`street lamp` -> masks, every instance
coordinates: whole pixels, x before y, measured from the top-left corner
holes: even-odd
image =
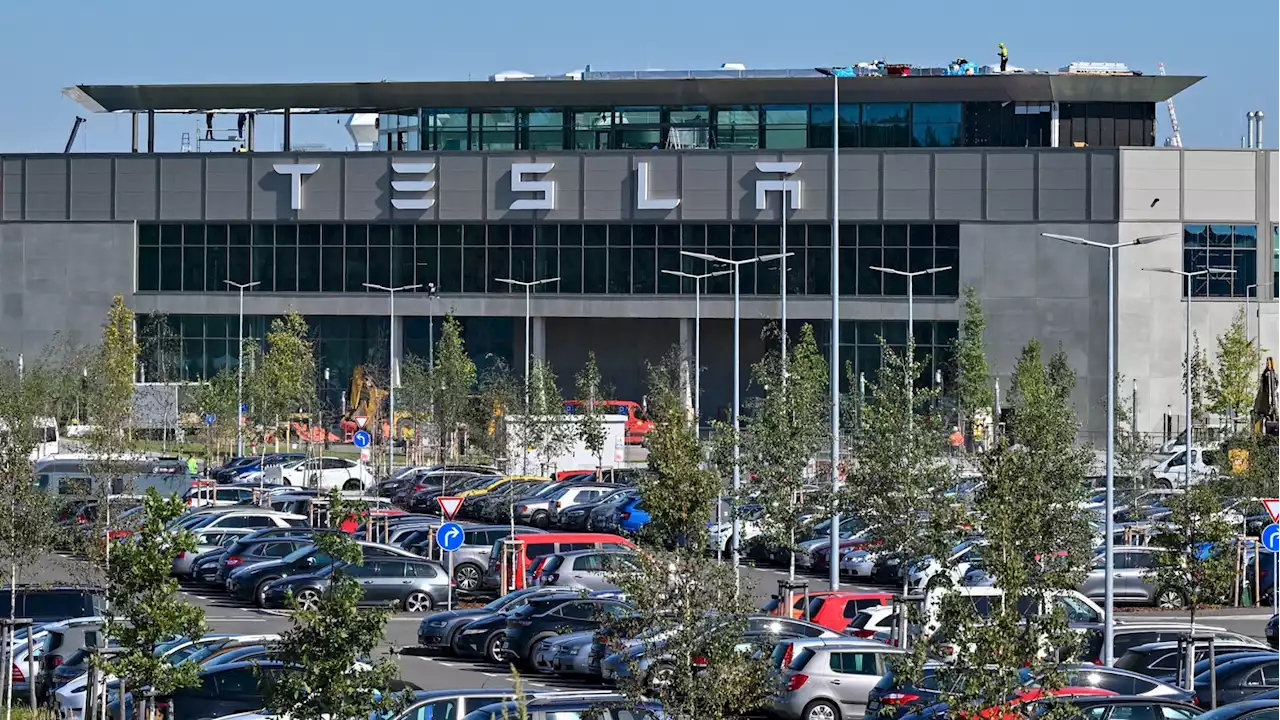
[[[839,148],[839,77],[856,77],[856,71],[851,67],[819,67],[814,70],[832,79],[833,119],[832,125],[831,264],[831,316],[829,364],[831,401],[830,427],[831,437],[830,468],[833,498],[840,490],[838,468],[840,450],[840,387],[839,364],[840,332],[840,302],[839,281],[840,259],[839,222],[840,165]],[[840,515],[836,512],[831,519],[830,535],[831,557],[829,572],[830,590],[839,590],[840,579],[836,550],[839,546]]]
[[[1185,278],[1186,297],[1185,332],[1185,375],[1184,379],[1185,401],[1185,438],[1184,467],[1185,489],[1189,489],[1191,481],[1192,417],[1192,388],[1191,384],[1192,362],[1192,337],[1191,324],[1192,278],[1211,275],[1234,275],[1236,270],[1224,268],[1205,268],[1194,271],[1187,271],[1164,267],[1141,268],[1145,271],[1176,275]]]
[[[1250,289],[1253,293],[1255,312],[1255,322],[1258,332],[1258,344],[1261,344],[1260,295],[1262,288],[1266,287],[1270,287],[1274,284],[1270,282],[1250,284],[1246,288],[1245,302],[1246,308],[1246,335],[1252,342],[1252,338],[1247,329],[1247,318],[1249,313],[1250,297]]]
[[[950,270],[953,266],[939,266],[917,271],[906,271],[872,265],[870,269],[881,273],[900,276],[906,278],[907,284],[907,306],[908,310],[907,345],[909,356],[905,365],[908,374],[906,387],[912,414],[914,410],[914,379],[909,376],[914,363],[914,299],[913,290],[914,278],[934,274],[944,271]]]
[[[733,466],[732,485],[735,495],[741,488],[740,465],[740,447],[737,435],[740,428],[740,274],[742,266],[754,263],[761,263],[786,257],[795,253],[781,253],[758,256],[746,259],[734,260],[709,254],[682,250],[680,254],[709,262],[730,265],[732,269],[734,290],[733,317],[734,326],[732,423],[735,434],[733,450]],[[739,591],[741,575],[740,556],[740,521],[735,506],[733,510],[732,527],[732,558],[735,575],[735,594]]]
[[[700,375],[701,371],[700,354],[700,326],[701,320],[700,307],[701,281],[707,278],[731,274],[735,271],[731,270],[723,270],[699,275],[676,270],[662,269],[663,273],[678,277],[694,280],[695,289],[695,309],[694,372],[694,396],[693,400],[695,417],[695,421],[700,427]]]
[[[1107,351],[1107,408],[1105,500],[1104,621],[1103,664],[1109,666],[1114,663],[1114,475],[1115,456],[1114,441],[1116,420],[1115,397],[1116,359],[1115,275],[1114,271],[1116,252],[1122,247],[1146,244],[1175,236],[1176,233],[1148,236],[1113,244],[1096,242],[1079,237],[1052,233],[1040,233],[1045,237],[1083,246],[1106,249],[1107,253],[1107,334],[1108,338]],[[1129,422],[1136,424],[1136,416]]]
[[[528,424],[530,383],[531,335],[531,292],[533,287],[558,281],[559,277],[530,281],[523,281],[507,278],[496,278],[495,281],[524,288],[526,297],[525,331],[524,346],[525,353],[524,364],[524,399],[525,417],[524,422]],[[528,450],[527,443],[522,443],[523,449],[523,474],[528,475]]]
[[[396,439],[395,398],[394,390],[398,380],[395,338],[395,323],[394,296],[396,292],[414,290],[422,287],[422,284],[415,284],[391,287],[370,283],[363,283],[364,287],[373,290],[387,292],[389,296],[389,359],[388,406],[389,410],[388,471],[389,475],[394,472],[394,450]]]
[[[435,301],[439,296],[437,288],[435,283],[426,283],[426,297],[428,301],[429,315],[429,367],[434,369],[434,335]]]
[[[238,290],[239,300],[238,323],[237,370],[237,419],[236,432],[237,456],[244,456],[243,437],[244,406],[243,401],[243,346],[244,290],[260,285],[260,281],[245,283],[237,283],[228,279],[223,282]]]

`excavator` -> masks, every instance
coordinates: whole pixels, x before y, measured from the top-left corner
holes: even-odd
[[[1278,405],[1277,391],[1280,378],[1277,374],[1274,358],[1268,358],[1259,379],[1258,391],[1253,404],[1253,428],[1255,436],[1277,438],[1280,434],[1280,409]]]
[[[359,417],[367,418],[364,427],[370,429],[377,428],[385,419],[383,415],[388,394],[387,390],[381,388],[369,377],[365,367],[361,365],[355,367],[352,373],[348,395],[348,410],[340,422],[345,442],[349,442],[352,436],[360,427],[353,418]]]

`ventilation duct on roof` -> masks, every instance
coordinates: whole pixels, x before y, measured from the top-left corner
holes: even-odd
[[[353,113],[346,123],[346,129],[353,140],[357,151],[371,151],[377,146],[378,136],[378,130],[377,123],[378,115],[374,113]]]

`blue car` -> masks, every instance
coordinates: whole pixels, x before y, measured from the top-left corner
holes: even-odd
[[[644,506],[641,498],[637,497],[629,500],[619,507],[619,527],[625,534],[636,534],[650,519],[650,515]]]

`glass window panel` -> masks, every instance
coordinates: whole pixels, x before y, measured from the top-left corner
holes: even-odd
[[[895,248],[885,247],[883,257],[883,267],[891,269],[905,269],[908,263],[907,250],[903,248]],[[886,296],[906,295],[906,277],[894,274],[883,273],[882,284]]]
[[[224,246],[228,244],[228,227],[224,224],[207,224],[205,227],[205,245],[211,245]]]
[[[588,247],[583,249],[583,292],[589,294],[604,294],[608,288],[607,282],[608,268],[608,252],[606,248],[600,247]]]
[[[1237,248],[1253,248],[1257,246],[1257,230],[1256,226],[1250,225],[1237,225],[1232,226],[1233,246]]]
[[[182,362],[184,379],[193,379],[198,375],[205,377],[209,376],[205,373],[203,339],[183,339],[182,344]]]
[[[510,242],[512,246],[529,246],[533,244],[534,226],[528,225],[514,225],[510,227],[511,238]]]
[[[201,245],[205,244],[205,228],[204,224],[198,223],[189,223],[184,226],[183,235],[183,244],[188,245]]]
[[[391,258],[391,248],[385,244],[380,246],[371,246],[368,250],[368,281],[372,283],[391,286],[394,281],[392,277]]]
[[[201,378],[212,377],[225,368],[232,367],[231,356],[235,345],[222,340],[205,340],[204,373]]]
[[[143,292],[158,291],[160,283],[160,251],[158,247],[150,246],[138,247],[138,291]]]
[[[252,233],[252,244],[256,246],[265,246],[270,247],[274,245],[274,225],[270,224],[254,224],[251,229]]]
[[[528,140],[526,144],[526,149],[537,150],[556,150],[563,149],[564,143],[564,113],[556,109],[532,109],[523,112]]]
[[[228,247],[228,275],[231,280],[242,283],[249,282],[251,274],[251,256],[249,246],[234,246]]]
[[[368,242],[370,246],[386,246],[390,244],[390,225],[367,225]]]
[[[756,246],[754,255],[778,254],[780,247],[780,226],[772,224],[756,226]],[[757,274],[756,293],[773,295],[780,293],[782,259],[769,262],[769,266],[777,266],[778,271],[766,269]],[[787,258],[789,271],[793,269],[794,257]]]
[[[527,281],[534,281],[542,278],[535,277],[535,272],[533,262],[533,247],[512,247],[511,252],[511,267],[510,276],[515,279]],[[540,291],[535,288],[535,293]]]
[[[203,246],[188,246],[183,248],[182,275],[182,290],[189,292],[202,292],[204,288],[205,250]]]
[[[754,250],[756,242],[755,234],[756,226],[745,224],[732,225],[731,247]],[[750,254],[745,257],[751,257]]]
[[[646,149],[660,147],[662,142],[661,113],[660,108],[654,107],[642,108],[618,108],[615,124],[616,139],[612,147],[623,149]]]
[[[368,247],[347,247],[345,257],[345,284],[346,292],[366,292],[364,285],[368,280]]]
[[[707,229],[705,225],[697,223],[683,225],[680,229],[680,234],[681,238],[680,243],[682,249],[694,251],[704,251],[706,248]]]
[[[809,147],[814,148],[832,148],[832,121],[833,113],[831,104],[816,104],[810,106]]]
[[[287,224],[276,225],[274,230],[275,240],[276,246],[293,246],[298,244],[298,226]]]
[[[321,248],[307,245],[300,245],[298,249],[298,292],[316,292],[320,291],[321,269]]]
[[[656,291],[660,294],[679,294],[682,290],[682,278],[668,274],[661,270],[678,270],[681,264],[680,252],[678,248],[669,248],[660,246],[657,250],[657,264],[658,270]],[[693,286],[690,282],[690,292]],[[661,235],[661,225],[660,227],[660,239]]]
[[[560,277],[558,247],[537,247],[534,249],[535,255],[535,275],[538,279]],[[549,283],[546,292],[562,292],[558,284]]]
[[[787,251],[795,254],[785,259],[787,270],[787,295],[798,295],[804,293],[804,277],[806,262],[804,246],[789,246]]]
[[[561,279],[558,284],[559,292],[576,294],[584,292],[583,285],[583,249],[579,247],[567,247],[561,246],[558,251],[559,273]]]
[[[159,237],[160,233],[158,225],[152,224],[139,224],[137,230],[138,244],[141,246],[156,246],[160,244]]]
[[[934,232],[936,246],[943,247],[959,248],[959,226],[950,224],[935,225]]]
[[[608,251],[608,281],[607,292],[611,294],[626,294],[630,292],[631,286],[630,272],[631,268],[631,247],[610,247]]]
[[[808,225],[806,228],[806,244],[810,247],[830,247],[831,243],[831,230],[830,225]]]
[[[680,226],[677,224],[664,224],[656,226],[656,243],[661,247],[680,247]]]
[[[868,103],[863,105],[863,147],[907,147],[910,143],[908,120],[908,105],[903,103]]]
[[[579,225],[559,225],[559,243],[561,247],[570,246],[579,246],[583,245],[583,226]]]
[[[765,140],[764,147],[774,149],[805,148],[808,144],[807,132],[808,126],[808,106],[764,106]]]
[[[452,247],[462,246],[462,225],[438,225],[439,245],[443,247],[447,246]],[[418,237],[418,244],[421,245],[422,238]]]
[[[908,227],[908,244],[914,248],[931,248],[933,245],[933,226],[925,224],[915,224]],[[912,270],[919,269],[913,267]]]
[[[253,291],[271,292],[275,291],[274,282],[274,246],[261,246],[255,245],[252,249],[252,281],[262,283],[255,287]]]
[[[205,264],[205,290],[211,292],[221,292],[231,290],[224,282],[227,277],[228,269],[227,250],[225,246],[206,247]]]
[[[757,106],[718,107],[714,110],[715,122],[715,146],[724,149],[755,149],[760,147],[760,112]]]
[[[731,230],[729,225],[719,224],[710,224],[706,226],[706,246],[710,254],[716,254],[730,247],[731,243]]]
[[[462,265],[461,292],[468,293],[484,293],[488,279],[489,269],[486,262],[486,249],[482,247],[464,247],[462,251]],[[505,259],[509,258],[509,248],[504,247],[490,249],[496,259],[500,258]]]
[[[559,226],[554,224],[533,226],[535,236],[534,240],[535,246],[546,247],[555,247],[558,243],[557,231]]]
[[[486,245],[486,226],[481,224],[468,224],[462,226],[462,246],[479,247]],[[496,224],[488,234],[492,236],[489,241],[494,245],[502,246],[509,245],[509,226]]]
[[[344,227],[339,224],[326,224],[321,226],[321,244],[328,246],[339,246],[344,244]]]
[[[908,234],[906,225],[884,225],[883,228],[883,245],[886,247],[905,247],[908,243]],[[901,266],[896,269],[904,269]]]
[[[614,124],[614,113],[610,110],[582,110],[574,114],[573,125],[573,149],[588,150],[607,149],[610,145],[610,137],[612,133]]]
[[[653,294],[656,290],[655,286],[657,269],[656,249],[652,247],[634,247],[632,251],[631,286],[631,291],[636,294]]]
[[[906,343],[906,321],[891,320],[882,322],[882,331],[885,342],[892,347],[899,348],[905,347]]]
[[[439,285],[441,281],[438,274],[440,249],[436,247],[416,247],[413,252],[413,262],[415,266],[415,282],[425,285],[429,283],[435,283]]]
[[[391,238],[391,244],[399,246],[411,246],[415,244],[414,237],[415,226],[410,224],[398,224],[389,227]]]
[[[319,225],[310,224],[298,225],[298,245],[320,245],[321,230]]]
[[[652,246],[656,244],[657,230],[656,226],[647,224],[641,224],[632,226],[632,244],[635,246]]]
[[[884,287],[882,273],[871,268],[876,266],[884,267],[883,249],[877,248],[859,247],[857,251],[856,288],[856,294],[860,295],[875,296],[883,294]],[[844,257],[850,252],[841,252],[841,294],[850,293],[855,293],[854,287],[846,281]]]
[[[608,228],[608,245],[616,247],[630,247],[631,243],[631,225],[610,225]]]
[[[393,246],[386,249],[389,264],[390,282],[397,286],[401,286],[413,284],[420,284],[424,286],[419,292],[425,291],[427,282],[435,282],[434,278],[426,281],[418,281],[415,276],[415,250],[411,247]],[[373,266],[375,259],[371,251],[371,277],[375,276]]]
[[[961,103],[913,103],[912,108],[912,121],[916,123],[952,123],[957,124],[961,122],[962,108]]]
[[[164,224],[160,226],[160,245],[177,246],[183,244],[183,226],[180,224]]]
[[[869,383],[876,381],[882,360],[880,345],[861,345],[856,348],[854,363],[856,376],[864,379]]]
[[[275,248],[274,269],[274,284],[276,292],[296,292],[298,288],[298,271],[297,264],[298,248],[293,246],[279,246]]]
[[[959,295],[959,269],[958,248],[938,248],[935,252],[934,262],[940,266],[949,266],[952,268],[934,275],[934,293],[939,296],[954,297]]]
[[[857,238],[857,245],[861,247],[880,247],[886,244],[884,237],[884,226],[878,225],[866,225],[853,228],[856,232]],[[844,245],[845,226],[841,226],[841,245]]]
[[[455,151],[471,149],[468,142],[468,112],[464,109],[430,109],[423,112],[423,118],[428,133],[430,149]]]
[[[583,226],[583,245],[588,246],[603,246],[608,244],[608,229],[606,225],[592,224]]]
[[[321,292],[342,292],[344,279],[343,252],[342,247],[321,247]]]
[[[249,246],[251,243],[251,226],[247,224],[242,224],[236,223],[227,225],[228,229],[229,244],[233,246]]]
[[[737,271],[739,278],[741,295],[750,295],[756,293],[756,276],[762,273],[776,274],[779,270],[779,264],[776,259],[767,263],[752,263],[740,266]],[[755,247],[735,247],[727,255],[733,260],[744,260],[755,256]],[[717,266],[708,269],[709,271],[722,269]]]
[[[810,247],[806,249],[805,260],[804,292],[813,295],[831,294],[830,277],[831,252],[829,248],[819,247]],[[855,288],[849,287],[850,293],[841,294],[850,294]],[[852,280],[854,274],[851,270],[850,279]]]
[[[491,151],[510,151],[516,149],[516,112],[511,109],[493,109],[479,113],[480,139],[480,150]]]

